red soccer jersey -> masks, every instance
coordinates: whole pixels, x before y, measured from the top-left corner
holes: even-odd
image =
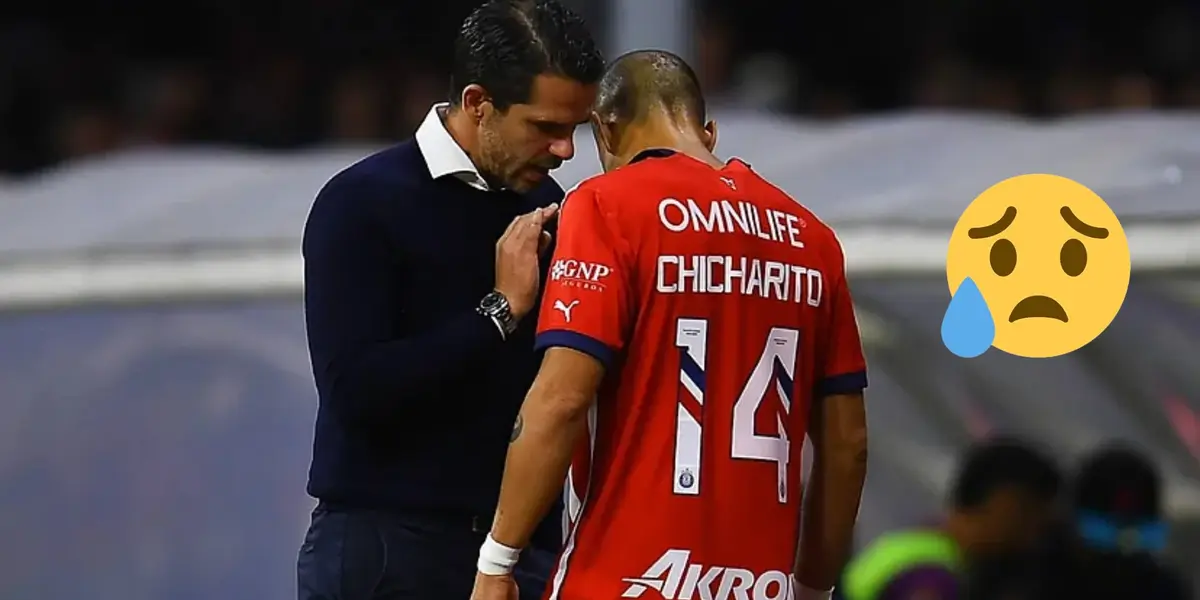
[[[735,159],[720,170],[681,154],[653,151],[619,170],[585,181],[569,194],[560,215],[559,238],[539,319],[538,348],[567,347],[589,354],[607,364],[608,372],[589,421],[590,438],[577,454],[567,481],[568,535],[546,596],[550,600],[636,598],[689,600],[759,600],[792,598],[791,573],[798,542],[801,488],[801,455],[811,400],[824,394],[858,392],[866,386],[865,364],[844,270],[843,253],[834,233],[809,211]]]

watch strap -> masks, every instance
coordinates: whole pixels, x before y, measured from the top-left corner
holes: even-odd
[[[482,315],[489,317],[496,325],[505,339],[514,332],[517,326],[517,321],[511,310],[511,307],[506,297],[498,291],[493,291],[486,295],[481,301],[477,311]]]
[[[507,340],[509,334],[506,330],[504,324],[497,318],[493,316],[488,315],[484,315],[494,324],[496,328],[499,332],[503,340]]]

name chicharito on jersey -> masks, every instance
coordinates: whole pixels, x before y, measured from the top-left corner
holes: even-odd
[[[761,259],[726,255],[664,255],[657,257],[656,289],[659,293],[734,294],[774,299],[786,302],[803,303],[818,308],[822,303],[824,278],[821,271],[803,266]]]

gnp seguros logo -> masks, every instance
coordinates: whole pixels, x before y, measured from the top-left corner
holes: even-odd
[[[603,264],[572,259],[559,259],[551,266],[550,277],[552,281],[558,282],[565,287],[572,287],[580,289],[599,291],[605,288],[604,280],[613,272],[609,266]]]

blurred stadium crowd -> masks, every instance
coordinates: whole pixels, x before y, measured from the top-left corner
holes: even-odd
[[[1063,600],[1073,598],[1096,600],[1185,600],[1194,597],[1188,578],[1194,569],[1180,570],[1163,558],[1170,532],[1164,516],[1162,478],[1151,460],[1130,445],[1110,444],[1095,449],[1063,473],[1039,448],[1021,439],[1002,436],[976,442],[964,452],[949,487],[944,513],[923,525],[884,533],[859,553],[845,569],[836,599],[847,600]],[[944,557],[930,551],[929,543],[939,538],[948,543]],[[935,571],[940,566],[947,566],[946,575],[957,573],[955,579],[939,582]]]
[[[124,0],[70,8],[55,2],[6,4],[0,15],[0,173],[26,173],[69,159],[131,145],[213,141],[283,149],[319,142],[397,139],[410,134],[431,103],[443,96],[448,59],[446,41],[473,4],[472,0],[446,0],[434,3],[313,0],[285,7],[260,0],[158,3]],[[907,107],[959,107],[1051,115],[1109,108],[1200,107],[1200,5],[1186,0],[1151,0],[1135,3],[917,0],[873,4],[866,13],[859,4],[773,0],[709,0],[698,3],[694,34],[696,62],[710,94],[719,105],[790,112],[823,117]],[[601,32],[605,24],[603,2],[575,1]]]

